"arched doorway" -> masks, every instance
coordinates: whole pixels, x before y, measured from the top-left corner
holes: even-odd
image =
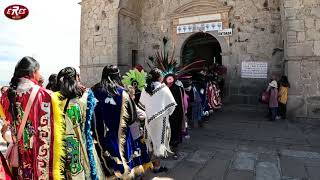
[[[207,63],[210,64],[216,63],[217,64],[222,64],[221,47],[219,42],[215,37],[208,33],[199,32],[189,37],[185,42],[182,48],[181,53],[181,60],[183,64],[188,64],[194,62],[192,61],[201,60],[207,60]]]

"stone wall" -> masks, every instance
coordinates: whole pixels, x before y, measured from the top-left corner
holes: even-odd
[[[320,118],[320,73],[319,69],[320,65],[320,1],[316,0],[283,0],[283,11],[284,19],[283,17],[284,24],[283,29],[285,41],[285,51],[286,69],[291,86],[289,93],[289,99],[288,106],[290,117],[299,117]]]
[[[118,49],[118,64],[121,70],[121,72],[126,72],[130,69],[132,68],[132,51],[134,50],[138,50],[139,32],[139,28],[141,12],[141,5],[142,1],[136,0],[122,0],[121,2],[120,0],[119,13],[119,31],[118,42],[119,40]]]
[[[109,1],[101,0],[83,0],[81,3],[82,8],[81,17],[81,40],[80,53],[80,68],[82,81],[88,86],[92,86],[93,85],[100,80],[103,67],[108,64],[118,64],[118,7],[118,2],[109,3]]]
[[[224,53],[227,57],[223,63],[228,67],[227,85],[226,92],[228,99],[234,103],[257,104],[258,102],[259,93],[266,87],[267,79],[260,79],[256,80],[240,78],[241,66],[241,61],[261,61],[268,62],[269,66],[269,74],[282,74],[283,66],[283,45],[281,37],[281,27],[280,4],[277,0],[271,0],[267,1],[263,0],[254,1],[250,0],[216,0],[224,6],[232,6],[229,16],[230,28],[233,28],[233,36],[226,39],[227,49]],[[159,45],[163,36],[166,36],[172,39],[175,32],[172,23],[171,15],[176,9],[185,4],[191,2],[191,0],[167,0],[165,1],[146,1],[143,5],[140,28],[139,49],[144,50],[139,53],[139,59],[141,63],[149,57]],[[176,46],[176,57],[180,56],[181,47]],[[180,44],[177,42],[170,42],[174,45]],[[176,35],[179,36],[189,36],[187,35]]]

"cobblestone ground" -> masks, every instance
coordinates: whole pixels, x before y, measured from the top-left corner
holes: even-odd
[[[168,159],[163,161],[169,169],[168,173],[157,174],[157,178],[153,173],[146,174],[145,179],[207,180],[320,180],[320,125],[295,123],[287,121],[279,120],[275,122],[270,122],[264,117],[266,112],[250,107],[235,107],[229,106],[218,112],[217,112],[203,128],[195,129],[190,132],[192,138],[184,142],[180,147],[179,160]]]

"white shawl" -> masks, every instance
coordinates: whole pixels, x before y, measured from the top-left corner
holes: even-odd
[[[145,108],[146,113],[145,126],[145,132],[144,134],[146,143],[149,151],[153,151],[154,155],[158,157],[166,157],[168,154],[168,152],[171,152],[169,142],[170,142],[171,132],[169,120],[169,116],[173,113],[177,104],[169,88],[165,84],[157,83],[154,90],[152,96],[143,90],[140,98],[140,102]]]

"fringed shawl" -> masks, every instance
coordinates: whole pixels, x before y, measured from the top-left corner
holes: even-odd
[[[143,90],[140,98],[140,102],[145,108],[147,117],[145,121],[145,131],[146,129],[145,135],[146,143],[149,151],[153,151],[154,155],[158,156],[162,156],[166,157],[168,154],[168,152],[171,152],[169,144],[171,129],[170,131],[169,117],[174,111],[177,104],[169,88],[164,84],[160,84],[156,85],[152,95],[150,95]]]

